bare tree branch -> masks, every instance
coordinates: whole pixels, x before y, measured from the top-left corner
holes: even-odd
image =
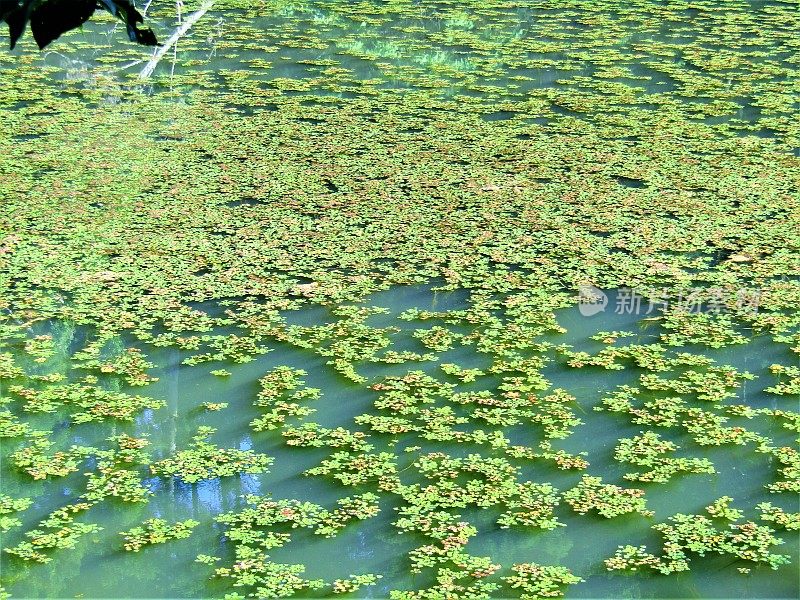
[[[139,79],[146,79],[150,77],[161,60],[178,41],[182,37],[188,32],[190,28],[212,8],[215,0],[206,0],[197,11],[188,16],[166,41],[154,54],[141,71],[139,75]]]

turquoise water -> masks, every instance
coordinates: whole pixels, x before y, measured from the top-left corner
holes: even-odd
[[[127,390],[165,400],[165,408],[144,411],[133,424],[90,424],[67,426],[55,416],[40,419],[53,426],[59,449],[74,444],[103,444],[104,437],[122,432],[149,438],[156,461],[186,445],[200,424],[218,428],[212,440],[223,446],[256,450],[276,459],[269,474],[233,476],[189,485],[176,479],[148,478],[144,484],[155,493],[148,505],[134,507],[109,499],[91,508],[81,520],[99,524],[104,530],[81,539],[75,549],[54,552],[52,564],[27,566],[9,555],[2,555],[3,583],[15,597],[177,597],[217,597],[225,587],[208,578],[212,568],[193,562],[198,553],[224,556],[232,551],[213,515],[243,508],[242,494],[269,494],[276,498],[298,498],[329,506],[351,491],[320,477],[302,475],[326,457],[326,449],[288,448],[278,431],[253,433],[248,424],[260,411],[252,405],[258,390],[257,379],[274,366],[286,365],[307,370],[306,385],[322,389],[322,398],[313,403],[316,412],[304,419],[329,427],[354,428],[353,417],[370,411],[376,392],[342,378],[319,355],[283,343],[269,342],[272,351],[247,364],[212,363],[190,367],[179,364],[189,353],[144,346],[159,380],[147,387]],[[550,531],[502,530],[494,523],[499,511],[469,509],[462,515],[479,527],[479,533],[467,546],[469,552],[506,564],[528,561],[567,565],[587,581],[568,590],[568,597],[792,597],[796,590],[798,559],[796,536],[788,535],[781,551],[791,554],[793,563],[777,572],[755,567],[748,578],[731,577],[728,557],[696,558],[692,572],[669,576],[608,574],[601,564],[621,542],[656,544],[657,538],[648,526],[677,512],[702,512],[703,507],[726,493],[746,505],[776,499],[761,488],[774,477],[768,459],[743,447],[697,448],[686,435],[666,430],[691,455],[711,458],[719,473],[678,476],[668,484],[644,484],[654,520],[633,514],[608,520],[590,515],[579,516],[562,504],[555,513],[567,526]],[[422,542],[410,535],[399,535],[392,523],[396,499],[387,493],[381,499],[381,513],[331,539],[300,532],[291,543],[271,554],[274,561],[307,564],[309,577],[335,578],[365,571],[384,574],[378,586],[363,589],[359,596],[382,597],[392,589],[414,589],[431,583],[426,576],[409,574],[405,554]],[[637,370],[572,369],[555,359],[543,372],[553,387],[562,387],[576,396],[583,425],[554,446],[573,452],[589,452],[589,474],[602,474],[605,481],[624,485],[625,467],[612,459],[617,438],[636,435],[641,429],[615,414],[592,411],[604,391],[636,380]],[[371,327],[399,327],[391,336],[394,349],[423,349],[409,333],[420,323],[398,320],[397,315],[409,308],[438,311],[466,308],[466,292],[433,292],[426,286],[397,287],[371,296],[364,305],[389,308],[389,314],[372,316]],[[604,345],[588,338],[601,330],[630,330],[637,332],[636,343],[654,342],[659,327],[635,314],[614,314],[610,308],[604,313],[584,318],[576,308],[559,311],[557,320],[569,333],[548,335],[549,339],[594,351]],[[51,511],[78,496],[82,488],[82,473],[34,484],[5,463],[2,467],[3,491],[13,496],[32,495],[36,503],[22,515],[27,530]],[[122,551],[119,533],[152,516],[174,521],[191,518],[201,522],[190,538],[148,547],[137,553]],[[715,358],[769,379],[766,367],[777,359],[791,360],[782,349],[753,340],[745,352],[719,351]],[[457,347],[419,366],[440,379],[439,362],[456,362],[464,368],[487,368],[492,360],[467,346]],[[551,482],[562,490],[577,484],[580,475],[536,464],[525,466],[519,477]],[[337,319],[328,309],[322,307],[285,314],[288,322],[299,324],[316,324]],[[764,384],[749,382],[739,391],[739,400],[755,407],[776,404],[759,391]],[[390,372],[405,373],[409,365],[361,364],[358,370],[376,381]],[[54,325],[66,350],[80,342],[81,329]],[[539,433],[518,426],[507,433],[515,443],[533,445]],[[494,389],[498,382],[489,375],[459,389]],[[463,444],[425,444],[458,457],[467,451]],[[410,457],[400,452],[401,479],[414,481]],[[394,446],[386,436],[376,436],[378,447],[401,449],[417,442],[402,439]],[[793,444],[790,434],[768,426],[763,430],[781,443]],[[202,402],[227,402],[230,406],[216,413],[203,410]],[[21,538],[18,530],[3,535],[3,545],[11,546]],[[224,366],[232,374],[226,378],[213,377],[207,371]],[[4,456],[15,445],[4,440]]]

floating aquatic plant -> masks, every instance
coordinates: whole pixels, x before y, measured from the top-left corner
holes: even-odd
[[[381,575],[367,574],[360,575],[352,575],[346,579],[338,579],[333,581],[331,585],[333,593],[352,593],[358,591],[361,587],[375,585],[382,576]]]
[[[451,349],[455,340],[457,340],[460,336],[454,334],[449,329],[439,326],[435,326],[429,329],[419,329],[414,331],[414,337],[418,338],[426,348],[439,352],[442,352]]]
[[[615,450],[615,460],[651,469],[643,473],[626,473],[625,479],[636,481],[664,483],[668,481],[678,473],[716,473],[713,464],[706,458],[675,458],[668,455],[679,449],[677,445],[667,440],[662,439],[658,433],[647,431],[638,436],[621,439]]]
[[[608,466],[603,444],[644,487],[698,472],[715,481],[707,449],[721,470],[730,457],[770,462],[765,488],[776,504],[716,501],[710,512],[662,525],[667,547],[658,554],[630,545],[614,564],[676,573],[703,551],[736,561],[711,579],[777,561],[766,528],[730,520],[740,511],[794,534],[795,514],[776,507],[798,490],[797,413],[791,410],[798,372],[787,352],[799,352],[797,247],[792,233],[797,175],[796,52],[797,9],[791,3],[709,5],[573,3],[567,6],[513,6],[503,2],[268,2],[267,11],[234,0],[221,17],[199,20],[142,92],[123,75],[137,57],[105,48],[106,35],[65,34],[61,54],[0,56],[4,81],[0,111],[11,133],[0,155],[4,201],[0,207],[0,429],[8,465],[40,480],[60,476],[76,501],[148,500],[147,453],[139,439],[87,441],[99,431],[150,430],[159,473],[197,480],[267,467],[257,452],[220,448],[203,437],[175,449],[159,433],[167,421],[219,419],[178,402],[169,415],[122,387],[155,385],[153,364],[179,356],[183,368],[259,361],[272,349],[288,362],[266,373],[257,401],[259,441],[289,445],[310,475],[348,486],[349,502],[323,506],[298,497],[222,523],[234,549],[214,563],[232,598],[345,592],[375,580],[343,571],[332,582],[308,578],[302,565],[276,563],[268,553],[290,542],[297,529],[334,535],[378,508],[397,507],[396,530],[420,544],[391,560],[397,571],[420,570],[411,590],[397,590],[388,569],[381,582],[395,599],[559,595],[572,576],[563,565],[511,567],[504,558],[469,554],[489,526],[557,528],[558,495],[578,513],[647,514],[644,494],[590,478],[561,494],[546,479]],[[768,408],[753,396],[752,375],[714,359],[775,352],[775,367],[757,376],[781,408]],[[391,290],[392,304],[415,284],[433,283],[428,305],[404,310],[393,327],[391,310],[371,305],[373,291]],[[575,323],[570,312],[586,283],[610,293],[604,315]],[[343,395],[307,387],[298,368],[321,357],[319,369],[344,376]],[[30,592],[37,578],[9,562],[10,591]],[[335,420],[324,403],[338,397],[352,420]],[[172,23],[172,7],[151,4],[148,15]],[[573,525],[544,534],[572,539]],[[29,530],[30,511],[12,514]],[[762,585],[784,592],[782,576]]]
[[[172,539],[183,539],[189,537],[199,522],[191,519],[171,524],[162,519],[152,518],[145,521],[141,525],[120,533],[124,538],[124,548],[128,551],[138,552],[143,547],[150,545],[164,543]]]
[[[28,339],[25,344],[24,351],[33,358],[34,362],[43,363],[55,354],[55,345],[52,336],[48,335],[40,335]]]
[[[24,436],[31,431],[30,426],[26,423],[20,421],[10,410],[0,410],[0,438],[11,438]]]
[[[62,477],[78,470],[79,466],[85,458],[94,452],[95,448],[72,445],[67,451],[58,451],[52,454],[47,453],[55,444],[47,438],[49,432],[43,431],[34,431],[29,434],[28,442],[19,448],[10,455],[11,460],[15,467],[27,473],[34,479],[45,479],[49,477]]]
[[[499,584],[484,580],[482,571],[478,571],[477,577],[462,569],[458,570],[450,568],[442,567],[437,572],[434,585],[428,588],[410,591],[392,590],[389,597],[393,600],[431,600],[449,595],[457,595],[461,597],[475,599],[489,599],[492,593],[499,589]]]
[[[151,465],[151,471],[156,475],[178,477],[187,483],[195,483],[199,481],[243,473],[264,473],[274,459],[250,450],[226,449],[218,447],[206,440],[217,430],[209,427],[201,427],[193,438],[192,442],[187,449],[178,451],[175,455]]]
[[[741,510],[731,508],[730,503],[734,500],[729,496],[723,496],[710,505],[706,507],[706,512],[713,517],[723,519],[734,522],[742,518],[744,514]]]
[[[333,537],[351,521],[367,519],[375,516],[379,511],[377,504],[378,496],[369,493],[340,499],[336,508],[329,510],[317,504],[295,500],[275,500],[252,495],[246,497],[247,507],[239,512],[222,513],[214,519],[226,526],[226,537],[235,544],[236,562],[230,567],[220,567],[215,570],[216,577],[233,578],[235,586],[256,587],[252,597],[268,597],[273,598],[290,596],[303,589],[320,589],[326,585],[322,580],[306,580],[302,576],[306,568],[302,565],[279,564],[270,560],[266,552],[283,546],[291,541],[291,529],[308,528],[318,535]],[[365,585],[373,585],[380,576],[368,575],[353,576],[347,580],[336,580],[330,585],[335,593],[354,591]],[[218,558],[200,554],[196,560],[208,564],[218,563]]]
[[[202,405],[207,411],[216,412],[224,409],[228,407],[228,403],[220,403],[204,402]]]
[[[260,380],[262,389],[259,393],[255,406],[269,409],[267,413],[251,422],[251,425],[256,432],[280,428],[285,423],[287,418],[293,416],[307,416],[313,413],[314,409],[302,406],[299,402],[307,400],[317,400],[321,395],[319,389],[303,387],[304,381],[300,378],[306,375],[305,371],[292,369],[284,366],[276,368]]]
[[[25,532],[25,536],[29,540],[21,542],[13,547],[6,547],[5,551],[27,561],[47,563],[52,560],[48,553],[53,550],[64,548],[73,549],[82,536],[103,530],[95,524],[75,522],[75,514],[91,509],[92,503],[75,503],[53,511],[48,517],[39,523],[39,528]]]
[[[560,566],[545,566],[534,563],[521,563],[513,566],[514,575],[502,577],[510,587],[521,591],[520,598],[525,599],[543,598],[563,596],[563,588],[583,581],[580,577],[574,576],[568,568]]]
[[[769,521],[783,527],[788,530],[796,530],[800,529],[800,513],[791,513],[786,511],[779,507],[774,506],[768,502],[760,503],[756,506],[761,512],[761,519],[765,521]]]
[[[8,515],[23,511],[30,507],[33,502],[31,498],[14,498],[4,494],[0,494],[0,532],[5,532],[14,527],[22,525],[22,521],[15,517]]]
[[[341,451],[332,454],[317,466],[306,471],[306,475],[330,475],[345,485],[352,486],[370,483],[374,483],[381,489],[393,489],[398,485],[399,481],[396,474],[397,468],[394,454],[388,452],[372,453],[364,452],[356,453]]]
[[[290,446],[319,447],[329,446],[335,448],[345,447],[355,452],[372,450],[373,446],[368,441],[368,437],[364,432],[348,430],[342,427],[331,429],[324,428],[316,423],[304,423],[298,428],[287,427],[282,434],[285,439],[286,444]]]
[[[537,484],[530,482],[518,483],[516,495],[505,502],[507,509],[498,520],[498,524],[504,528],[520,525],[538,527],[544,529],[553,529],[558,526],[563,526],[554,515],[553,510],[559,503],[558,492],[549,484]]]
[[[181,361],[185,365],[198,365],[206,362],[230,360],[236,363],[245,363],[252,362],[257,356],[268,353],[270,349],[260,344],[260,338],[253,336],[239,336],[235,335],[225,336],[215,336],[207,335],[201,337],[199,341],[203,341],[212,351],[194,355]]]
[[[14,354],[6,352],[0,352],[0,379],[15,379],[24,376],[24,370],[15,364]]]
[[[132,347],[121,349],[113,356],[100,358],[100,344],[104,344],[105,340],[101,337],[95,343],[96,345],[75,354],[73,358],[80,361],[77,366],[83,369],[95,370],[104,374],[114,374],[124,377],[127,384],[131,386],[144,386],[158,379],[147,375],[147,370],[156,366],[152,363],[147,361],[140,348]]]
[[[603,517],[610,518],[629,513],[637,512],[645,516],[652,516],[653,512],[646,510],[646,502],[644,490],[624,488],[615,485],[602,483],[602,478],[583,475],[579,484],[563,493],[563,498],[575,511],[582,515],[593,509]]]
[[[104,390],[96,387],[80,384],[67,384],[69,385],[51,386],[39,390],[17,386],[11,387],[11,392],[25,399],[24,410],[32,412],[54,412],[63,406],[71,410],[73,423],[83,423],[110,418],[129,421],[145,408],[156,409],[164,406],[164,402],[157,399]]]
[[[727,529],[718,529],[711,520],[702,515],[688,515],[679,513],[670,518],[668,522],[654,525],[653,529],[659,532],[664,540],[661,557],[647,553],[646,547],[620,546],[614,556],[604,561],[608,570],[634,570],[641,567],[652,569],[664,574],[690,570],[691,553],[703,556],[708,553],[718,553],[757,563],[765,563],[775,570],[789,561],[789,556],[771,553],[772,547],[783,543],[782,539],[774,537],[772,529],[747,521],[743,523],[729,523]]]
[[[786,380],[781,382],[776,385],[765,388],[767,392],[780,395],[796,395],[800,394],[800,367],[786,366],[775,364],[770,366],[770,372],[777,375],[786,377]]]
[[[448,374],[456,377],[465,383],[469,383],[484,375],[484,372],[478,369],[462,369],[457,365],[450,363],[442,363],[440,366],[443,371]]]
[[[88,478],[86,489],[83,498],[96,502],[107,497],[116,497],[127,502],[147,502],[152,492],[142,484],[142,478],[136,467],[150,463],[150,456],[144,449],[150,442],[143,438],[135,438],[125,434],[109,437],[108,441],[115,442],[119,449],[96,451],[97,465],[95,470],[85,474]]]

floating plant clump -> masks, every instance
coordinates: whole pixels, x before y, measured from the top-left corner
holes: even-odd
[[[336,509],[329,510],[317,504],[295,500],[273,500],[250,495],[246,497],[247,508],[242,511],[218,515],[214,520],[226,526],[225,537],[234,543],[236,560],[231,567],[217,567],[214,572],[215,577],[232,579],[236,588],[244,586],[255,591],[249,597],[274,598],[293,596],[297,591],[329,588],[332,593],[345,593],[358,590],[362,586],[374,585],[382,576],[373,574],[352,575],[347,579],[337,579],[329,583],[319,579],[308,580],[303,577],[306,567],[301,564],[284,564],[273,562],[267,552],[281,547],[292,541],[292,530],[300,528],[310,529],[314,534],[333,538],[352,521],[373,518],[379,511],[377,504],[378,496],[369,493],[358,496],[341,498]],[[201,554],[196,561],[212,565],[220,559]]]
[[[53,512],[45,519],[40,522],[37,529],[25,532],[26,541],[21,542],[13,547],[6,547],[5,551],[10,554],[18,556],[21,560],[43,563],[48,563],[53,559],[47,552],[52,550],[65,548],[69,549],[74,548],[81,537],[92,533],[100,532],[102,528],[95,524],[89,523],[75,522],[75,515],[91,508],[93,503],[80,502],[66,506]]]
[[[14,513],[23,511],[30,507],[33,502],[31,498],[18,498],[16,499],[4,494],[0,494],[0,532],[5,532],[14,527],[22,525],[22,521],[15,517],[8,515],[13,515]]]
[[[78,470],[85,458],[94,452],[95,448],[72,445],[67,451],[59,451],[52,454],[46,452],[56,444],[48,438],[48,431],[37,430],[30,433],[25,444],[9,455],[12,463],[17,469],[24,472],[34,479],[45,479],[49,477],[63,477]]]
[[[651,469],[643,473],[627,473],[624,478],[632,481],[665,483],[676,474],[681,472],[692,473],[716,473],[713,464],[706,458],[673,458],[667,455],[679,449],[677,445],[667,440],[663,440],[657,432],[648,431],[633,438],[622,438],[615,450],[615,460]]]
[[[634,570],[640,567],[650,568],[664,574],[689,570],[692,553],[703,557],[706,553],[716,553],[755,563],[765,563],[774,571],[789,561],[789,556],[770,552],[773,547],[785,543],[782,539],[774,536],[774,530],[751,521],[739,522],[742,516],[740,511],[733,511],[726,507],[731,498],[725,497],[706,509],[716,519],[732,521],[725,527],[719,527],[710,519],[702,515],[675,514],[667,522],[654,525],[653,529],[659,532],[664,540],[662,556],[648,554],[644,546],[621,546],[613,557],[604,561],[608,570]]]
[[[2,410],[0,413],[0,438],[14,438],[21,437],[27,434],[31,431],[30,425],[28,423],[22,422],[11,412],[7,410]]]
[[[123,420],[132,420],[134,416],[145,408],[155,409],[163,406],[163,401],[146,397],[129,395],[80,384],[47,387],[42,390],[31,389],[20,386],[10,386],[9,391],[25,400],[23,411],[54,413],[62,406],[75,407],[82,410],[72,413],[73,423],[83,423],[108,418]]]
[[[610,518],[629,513],[636,512],[646,516],[653,516],[652,511],[646,510],[645,490],[625,488],[615,485],[602,483],[602,478],[584,475],[578,485],[564,493],[564,499],[578,514],[584,514],[592,510],[604,517]]]
[[[519,588],[522,592],[519,598],[526,599],[556,597],[562,596],[562,587],[573,584],[580,583],[582,579],[572,574],[568,568],[556,566],[544,566],[533,563],[521,563],[513,566],[514,575],[504,578],[512,588]]]
[[[142,525],[120,533],[124,538],[124,547],[126,551],[138,552],[143,547],[148,545],[164,543],[172,539],[181,539],[190,537],[192,530],[200,523],[190,519],[182,522],[178,522],[171,525],[162,519],[153,518],[146,520]]]
[[[134,438],[125,434],[117,435],[107,439],[117,444],[118,448],[109,450],[98,450],[94,455],[97,461],[95,471],[86,473],[87,479],[86,491],[82,497],[88,500],[98,501],[108,497],[116,497],[127,502],[147,502],[152,493],[148,488],[143,485],[141,475],[137,467],[144,466],[150,464],[149,454],[143,449],[150,444],[148,440],[141,438]]]
[[[201,427],[186,450],[179,451],[174,456],[152,464],[151,471],[155,474],[167,477],[171,476],[178,477],[186,483],[190,483],[243,473],[261,473],[266,471],[272,462],[272,458],[249,450],[227,449],[218,447],[206,440],[215,432],[215,428]]]
[[[796,530],[800,529],[800,513],[791,513],[786,511],[779,507],[776,507],[768,502],[757,504],[757,508],[761,511],[761,519],[765,521],[769,521],[788,530]]]
[[[152,0],[142,15],[164,44],[152,54],[129,42],[113,18],[89,20],[39,53],[32,35],[19,38],[15,52],[0,52],[0,477],[0,599],[80,597],[275,598],[343,595],[413,600],[561,597],[799,597],[800,386],[800,143],[796,1],[755,0],[546,2],[322,0]]]
[[[255,403],[256,406],[270,409],[267,413],[250,423],[251,427],[257,432],[279,428],[286,421],[287,417],[295,416],[307,416],[313,413],[314,409],[302,406],[296,401],[309,400],[317,400],[320,396],[320,389],[300,387],[305,383],[299,378],[305,375],[305,371],[292,369],[288,367],[278,367],[260,380],[262,388]],[[290,391],[294,392],[289,395],[285,394]]]

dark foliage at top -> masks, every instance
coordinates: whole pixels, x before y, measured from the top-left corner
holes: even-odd
[[[122,21],[126,26],[130,40],[145,45],[157,45],[157,40],[151,29],[139,28],[143,21],[143,17],[129,0],[0,0],[0,21],[6,22],[9,28],[10,43],[12,50],[23,33],[28,22],[37,45],[42,49],[66,32],[81,26],[93,15],[96,9],[104,9]]]

